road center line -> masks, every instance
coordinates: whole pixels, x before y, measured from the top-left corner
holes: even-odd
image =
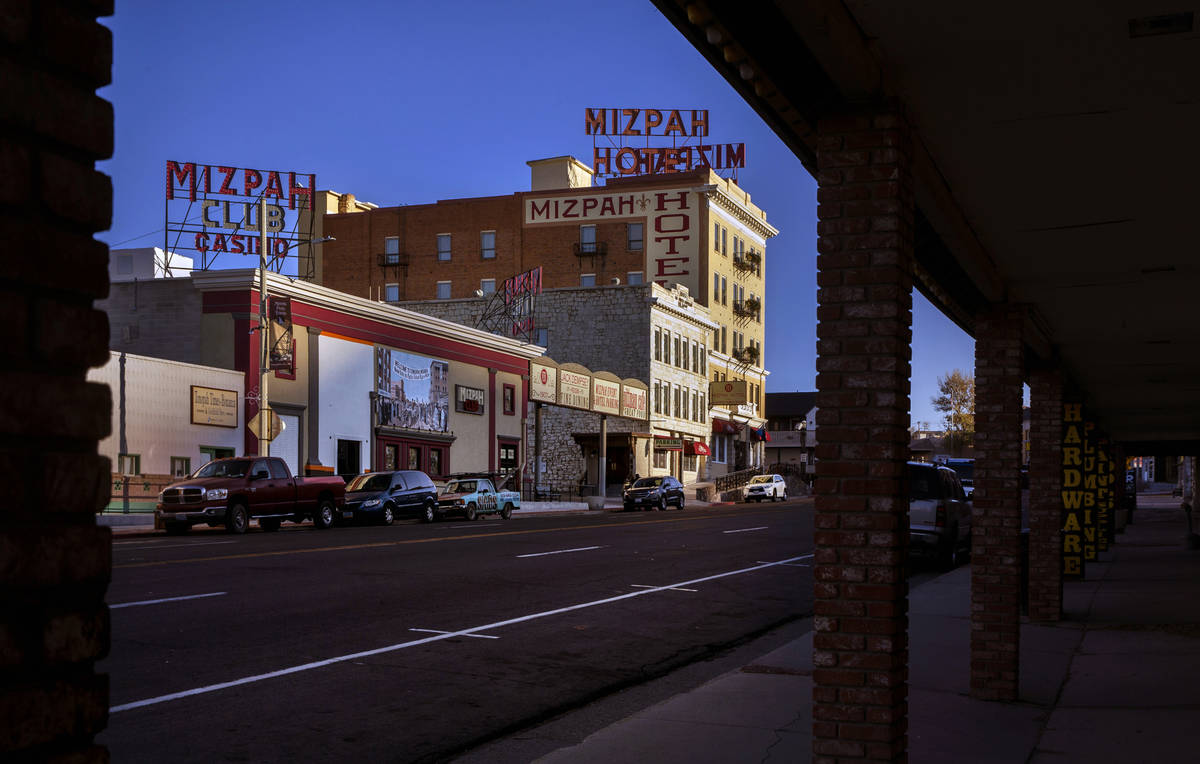
[[[451,632],[441,630],[410,628],[409,631],[416,632],[420,632],[438,634],[451,634]],[[492,635],[476,634],[468,634],[464,635],[474,638],[493,639],[499,639],[500,637]]]
[[[210,593],[175,597],[125,603],[115,604],[109,606],[110,609],[115,609],[164,603],[206,598],[225,595],[226,591]]]
[[[424,638],[294,666],[278,670],[132,702],[110,707],[110,714],[213,692],[324,667],[335,664],[423,645],[459,636],[467,636],[525,622],[626,600],[671,589],[753,572],[810,558],[811,554],[679,582],[675,584],[636,591],[606,598],[527,615],[448,633],[435,635]]]
[[[114,547],[120,546],[123,549],[157,549],[182,548],[229,544],[236,543],[233,541],[218,541],[214,542],[202,542],[164,545],[144,542],[113,542]]]
[[[745,532],[755,531],[768,529],[768,526],[762,526],[758,527],[740,529],[723,531],[724,534],[740,533]]]
[[[526,558],[558,554],[594,550],[602,548],[601,546],[592,546],[588,547],[559,550],[547,552],[517,555],[517,558]]]

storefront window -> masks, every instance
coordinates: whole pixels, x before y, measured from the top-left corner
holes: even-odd
[[[407,469],[416,470],[421,469],[421,449],[417,446],[409,446],[407,450],[408,452],[408,456]]]

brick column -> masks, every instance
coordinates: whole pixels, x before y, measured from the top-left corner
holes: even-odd
[[[1021,330],[1023,313],[1014,305],[998,305],[978,316],[976,327],[975,484],[973,496],[972,570],[971,587],[970,695],[978,699],[1017,700],[1019,689],[1020,565],[1020,504],[1019,467],[1021,455],[1021,434],[1023,370]]]
[[[1057,622],[1062,617],[1062,537],[1062,419],[1063,375],[1059,369],[1034,369],[1029,374],[1031,415],[1030,430],[1029,500],[1029,568],[1028,611],[1030,620],[1036,622]]]
[[[813,739],[813,762],[890,762],[907,758],[907,477],[912,290],[913,202],[908,125],[897,112],[881,111],[829,119],[821,122],[818,156],[818,339],[816,496]]]
[[[92,305],[108,294],[108,249],[91,235],[110,226],[112,198],[110,179],[94,170],[95,161],[112,155],[112,107],[94,92],[110,81],[111,35],[95,18],[111,12],[112,2],[6,2],[0,16],[0,237],[6,256],[0,287],[0,323],[5,333],[0,348],[0,479],[7,502],[0,521],[0,761],[107,762],[107,751],[92,742],[108,718],[108,677],[96,674],[95,665],[109,650],[109,614],[104,599],[111,569],[111,535],[94,517],[107,504],[111,465],[97,453],[97,444],[111,429],[111,398],[108,386],[86,382],[87,369],[108,361],[108,317]]]

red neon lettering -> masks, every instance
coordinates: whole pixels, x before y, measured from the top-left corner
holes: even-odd
[[[313,193],[315,190],[315,174],[308,174],[309,182],[308,187],[297,185],[295,173],[289,173],[289,209],[295,209],[297,197],[303,197],[304,201],[301,206],[302,209],[313,209]]]
[[[182,165],[172,160],[168,160],[166,164],[166,199],[174,199],[175,183],[183,187],[184,183],[188,181],[189,200],[195,201],[197,188],[196,165],[190,162]]]
[[[691,136],[708,136],[708,110],[692,110],[692,120],[691,125],[692,129]]]
[[[244,177],[244,195],[249,196],[253,195],[254,190],[258,188],[262,183],[262,176],[259,171],[252,169],[246,169],[243,171]]]
[[[688,275],[691,271],[682,269],[682,265],[689,262],[691,258],[685,257],[678,257],[676,258],[661,258],[655,259],[658,265],[657,276],[669,276]],[[676,270],[667,270],[669,269],[678,269]]]
[[[203,253],[207,252],[209,248],[208,243],[208,234],[204,233],[197,233],[195,236],[195,249],[200,252]]]
[[[669,200],[667,192],[659,192],[655,194],[657,204],[656,211],[665,211],[667,202],[672,202],[678,205],[678,209],[688,209],[688,193],[685,191],[680,191],[675,196],[675,200]]]
[[[530,200],[530,218],[533,220],[543,217],[549,218],[549,214],[550,200],[546,200],[540,207],[536,201]]]
[[[744,168],[745,164],[745,145],[740,143],[738,144],[725,144],[725,167],[732,168]]]
[[[695,151],[692,158],[689,159],[689,166],[697,166],[704,168],[710,168],[711,166],[707,152],[711,151],[712,146],[702,144],[695,147]],[[699,161],[694,165],[691,164],[697,156]]]
[[[585,111],[585,134],[590,135],[596,134],[601,135],[607,134],[606,125],[607,109],[599,109],[587,108]]]
[[[660,126],[662,123],[662,114],[660,110],[652,109],[648,109],[645,113],[644,121],[647,135],[653,135],[653,128]]]
[[[218,193],[230,195],[237,195],[237,192],[231,186],[232,180],[237,168],[224,166],[221,166],[217,169],[224,174],[224,176]]]
[[[267,184],[263,194],[265,196],[273,196],[277,198],[282,198],[283,194],[282,183],[281,179],[276,171],[270,171],[268,175]]]
[[[638,150],[630,147],[622,147],[618,151],[615,163],[616,171],[624,175],[637,174],[640,165],[642,160]],[[632,163],[628,163],[623,160],[627,157],[632,158]]]
[[[678,111],[672,110],[669,114],[667,124],[662,135],[677,135],[683,137],[686,133],[682,120]]]
[[[624,136],[633,135],[641,135],[641,131],[634,128],[641,109],[621,109],[621,116],[629,119],[620,134]]]
[[[245,254],[245,235],[236,234],[229,237],[230,245],[229,251],[234,254]]]
[[[611,163],[612,155],[612,149],[607,147],[594,147],[593,152],[593,170],[596,175],[606,175],[612,173],[612,167]]]
[[[227,251],[226,234],[215,234],[212,247],[212,251],[219,252]]]

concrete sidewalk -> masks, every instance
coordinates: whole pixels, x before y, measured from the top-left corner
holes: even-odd
[[[969,691],[970,565],[920,585],[910,593],[909,759],[914,762],[1179,762],[1200,760],[1200,552],[1185,549],[1186,522],[1178,497],[1142,495],[1134,519],[1099,562],[1088,563],[1085,581],[1064,583],[1064,619],[1055,625],[1021,625],[1020,700],[1012,703],[972,700]],[[723,675],[589,729],[588,718],[598,715],[587,707],[463,755],[457,762],[569,764],[795,762],[811,761],[812,640],[809,631],[770,651],[742,648],[737,666]],[[645,697],[654,693],[637,687],[623,694]]]

